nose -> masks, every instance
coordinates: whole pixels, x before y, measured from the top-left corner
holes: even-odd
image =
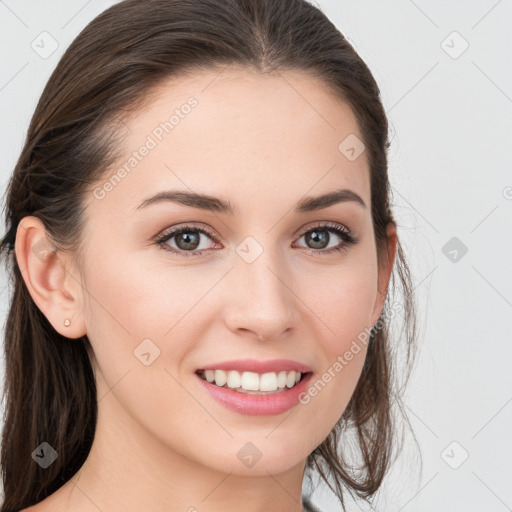
[[[290,272],[268,252],[264,251],[254,262],[237,261],[233,270],[230,274],[229,297],[226,307],[226,322],[229,329],[238,334],[248,333],[262,341],[276,340],[297,327],[300,317],[297,307],[299,299],[293,291]]]

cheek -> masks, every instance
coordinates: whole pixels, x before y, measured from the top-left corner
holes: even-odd
[[[370,329],[368,322],[369,317],[368,306],[361,295],[356,299],[353,295],[347,294],[341,296],[342,301],[337,308],[330,311],[332,315],[324,317],[330,319],[329,326],[334,332],[317,338],[318,353],[322,363],[300,400],[306,409],[311,411],[308,415],[308,430],[311,434],[322,433],[325,437],[343,414],[350,400],[359,381],[367,352]],[[371,298],[371,294],[367,293],[367,297]]]
[[[302,293],[308,300],[304,300],[314,313],[310,317],[316,326],[318,356],[322,364],[300,401],[312,411],[324,411],[311,421],[309,428],[311,432],[320,431],[327,425],[334,425],[343,413],[354,391],[360,377],[366,355],[371,325],[371,317],[375,303],[377,288],[377,273],[372,271],[371,263],[331,267],[330,272],[316,273],[314,294],[310,286],[307,295],[304,280]]]
[[[324,351],[330,361],[347,349],[353,339],[366,329],[371,327],[371,321],[377,295],[377,275],[370,262],[358,264],[345,264],[318,269],[314,274],[314,279],[305,272],[302,279],[298,282],[297,293],[302,299],[311,311],[311,321],[316,317],[315,323],[318,327],[317,332],[324,344]],[[311,286],[312,281],[316,286]]]
[[[94,351],[94,357],[100,373],[98,381],[99,396],[115,396],[126,410],[150,431],[164,425],[169,428],[163,437],[185,427],[189,435],[197,428],[191,420],[188,424],[186,411],[195,410],[198,414],[197,405],[172,376],[182,379],[176,370],[192,347],[194,323],[192,309],[199,299],[213,284],[208,282],[204,284],[204,291],[189,287],[183,272],[160,272],[157,268],[143,267],[142,257],[120,258],[112,253],[103,255],[96,262],[91,259],[86,275],[86,285],[88,293],[86,312],[87,333]],[[179,334],[180,329],[187,329],[187,335]],[[112,401],[110,407],[116,406]]]
[[[154,265],[148,265],[148,256],[141,253],[122,257],[118,254],[104,252],[95,261],[91,261],[87,273],[86,287],[89,292],[89,302],[90,318],[93,324],[99,323],[103,328],[107,327],[119,336],[137,339],[152,335],[159,338],[163,337],[183,316],[186,310],[191,308],[193,299],[197,300],[197,291],[188,286],[183,272],[172,272]]]
[[[314,376],[305,392],[299,398],[308,417],[307,428],[312,436],[322,433],[318,440],[318,444],[326,437],[344,413],[353,394],[361,374],[367,350],[366,346],[362,344],[356,344],[342,352],[318,373]]]
[[[200,339],[201,318],[206,314],[205,309],[214,307],[206,296],[219,280],[219,275],[206,268],[200,271],[192,266],[171,268],[162,258],[148,265],[148,255],[141,253],[123,257],[104,248],[100,258],[90,259],[86,274],[87,303],[86,316],[88,335],[100,366],[103,360],[109,368],[104,368],[107,372],[111,370],[122,376],[133,363],[141,364],[134,351],[149,349],[151,358],[155,357],[154,367],[178,367],[187,353],[192,350],[196,339]],[[187,343],[174,341],[187,339]]]

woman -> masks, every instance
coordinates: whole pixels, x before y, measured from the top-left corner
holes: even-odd
[[[303,479],[317,471],[344,505],[345,492],[369,500],[377,492],[391,463],[396,434],[392,421],[392,402],[399,404],[388,327],[393,316],[403,317],[408,369],[414,341],[414,306],[408,269],[391,212],[387,171],[388,126],[377,85],[365,63],[321,11],[305,1],[237,0],[151,1],[129,0],[115,4],[91,22],[65,52],[42,94],[6,194],[7,232],[4,237],[14,289],[6,326],[5,421],[1,455],[5,498],[0,511],[147,511],[315,510],[302,491]],[[401,301],[394,299],[394,268],[403,290]],[[350,435],[355,435],[360,467],[355,466]]]

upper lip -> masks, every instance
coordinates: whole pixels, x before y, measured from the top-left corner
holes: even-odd
[[[313,370],[307,365],[292,360],[284,359],[277,359],[265,361],[260,361],[252,359],[245,359],[243,360],[235,360],[218,362],[199,368],[202,370],[236,370],[240,372],[246,372],[262,373],[286,371],[294,371],[302,373],[307,373]]]

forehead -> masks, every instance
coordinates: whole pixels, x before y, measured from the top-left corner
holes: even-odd
[[[355,116],[349,105],[331,93],[321,81],[301,71],[286,71],[264,74],[248,69],[227,68],[201,71],[167,80],[151,91],[142,107],[125,120],[126,129],[122,141],[121,157],[99,183],[100,187],[117,173],[123,175],[114,181],[101,204],[103,208],[120,208],[125,214],[132,211],[149,194],[168,189],[183,189],[227,197],[236,206],[250,205],[255,197],[264,203],[296,203],[303,195],[315,195],[341,188],[351,188],[370,205],[368,162],[364,151],[355,159],[346,158],[345,141],[363,141]]]

